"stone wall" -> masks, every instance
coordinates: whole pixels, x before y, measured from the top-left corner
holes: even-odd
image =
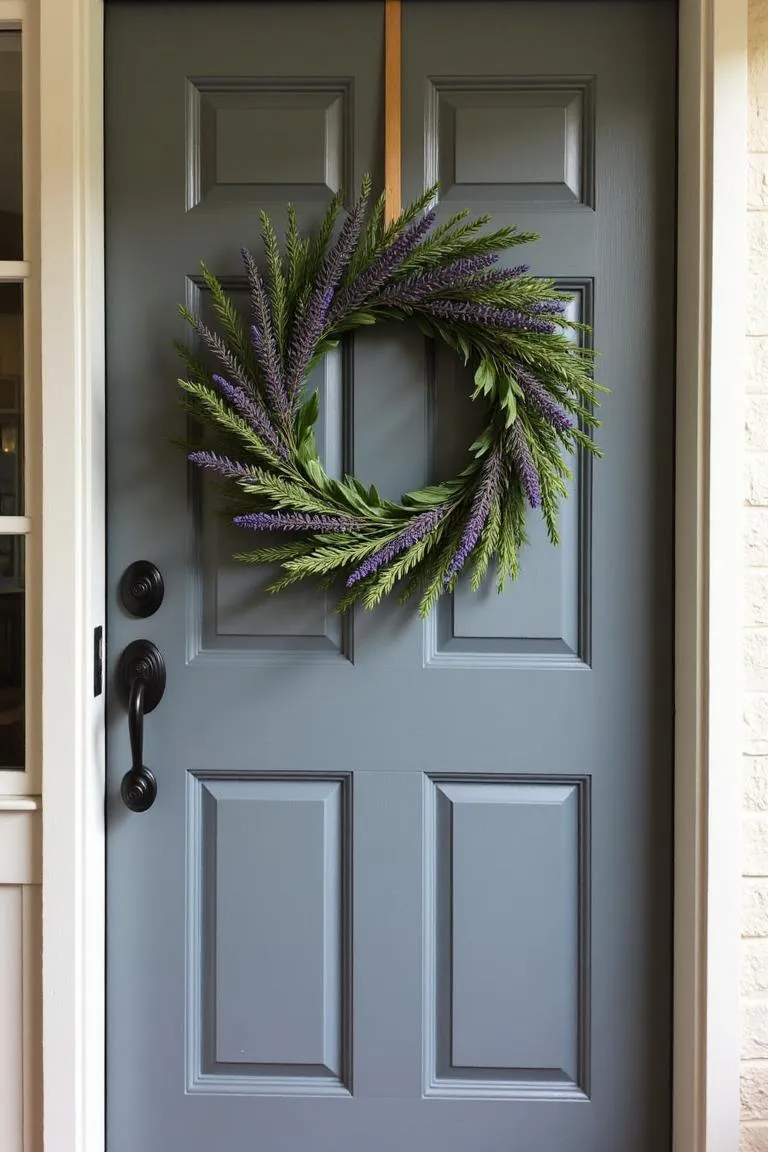
[[[749,15],[749,221],[748,360],[745,432],[746,459],[745,562],[745,735],[742,761],[744,824],[742,940],[742,1152],[768,1152],[768,0],[751,0]]]

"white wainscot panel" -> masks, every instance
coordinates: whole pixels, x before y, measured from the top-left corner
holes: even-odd
[[[41,1101],[41,953],[40,812],[0,811],[0,1151],[5,1152],[42,1152]]]

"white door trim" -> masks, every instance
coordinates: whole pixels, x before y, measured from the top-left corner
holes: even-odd
[[[43,518],[43,1008],[44,1148],[49,1152],[104,1152],[104,940],[104,718],[101,700],[93,697],[92,628],[104,621],[104,334],[102,93],[103,87],[103,13],[101,0],[41,0],[41,217],[43,476],[42,512]]]
[[[747,278],[747,0],[682,0],[680,7],[679,186],[678,215],[678,356],[676,449],[676,637],[674,1099],[676,1152],[734,1152],[738,1147],[740,1046],[739,963],[741,895],[741,791],[739,767],[742,744],[742,617],[743,397]]]
[[[742,421],[739,409],[746,293],[747,0],[680,0],[678,416],[677,423],[675,978],[674,1152],[734,1152],[738,1145],[738,969],[740,878],[739,756],[741,747],[741,590]],[[45,1152],[104,1152],[104,698],[93,700],[92,633],[104,616],[104,300],[102,172],[103,0],[41,0],[43,440],[43,680],[44,1104]]]

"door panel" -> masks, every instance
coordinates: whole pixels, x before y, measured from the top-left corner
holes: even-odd
[[[146,722],[146,762],[159,779],[157,803],[143,816],[121,808],[118,784],[129,763],[125,707],[113,689],[109,704],[108,1139],[110,1151],[419,1152],[508,1152],[661,1152],[670,1145],[672,530],[675,12],[672,3],[406,2],[404,6],[404,201],[439,177],[441,219],[463,206],[541,235],[540,243],[514,255],[573,293],[572,316],[593,325],[600,379],[611,387],[599,436],[605,460],[578,460],[557,550],[533,517],[521,578],[502,595],[461,585],[425,622],[394,604],[341,621],[323,593],[302,587],[269,597],[270,572],[233,562],[244,536],[218,516],[215,492],[173,443],[187,434],[176,386],[177,303],[211,314],[198,264],[204,260],[246,308],[240,246],[261,255],[257,210],[264,207],[282,229],[285,202],[294,201],[302,228],[314,228],[335,189],[382,177],[383,6],[377,3],[114,3],[107,8],[107,217],[109,500],[109,572],[113,589],[129,562],[148,557],[163,570],[167,596],[158,614],[141,622],[110,606],[110,664],[139,635],[155,641],[167,659],[167,693]],[[359,333],[317,368],[310,385],[320,390],[319,444],[331,473],[354,472],[389,496],[459,470],[482,412],[468,400],[472,377],[449,351],[396,324]]]
[[[349,778],[325,779],[307,776],[227,778],[216,774],[190,777],[188,846],[190,879],[195,883],[188,946],[190,988],[195,991],[189,1006],[193,1029],[191,1090],[215,1091],[222,1079],[230,1079],[239,1090],[258,1094],[326,1092],[348,1092],[350,1073],[350,963],[344,946],[349,934],[349,862],[343,847],[349,843]],[[254,969],[261,975],[254,986]]]
[[[434,1041],[426,1049],[425,1092],[441,1096],[585,1097],[587,1073],[584,1050],[588,1027],[587,942],[588,869],[581,857],[588,846],[583,825],[588,813],[588,780],[569,778],[501,782],[498,777],[482,779],[447,777],[430,780],[426,799],[425,851],[429,870],[425,890],[424,939],[435,943],[426,957],[426,1036]]]

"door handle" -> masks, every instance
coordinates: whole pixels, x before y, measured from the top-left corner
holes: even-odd
[[[133,812],[145,812],[152,806],[157,794],[157,782],[153,772],[143,764],[143,739],[145,714],[153,710],[163,696],[166,676],[164,659],[156,646],[149,641],[139,640],[128,646],[121,655],[117,671],[118,683],[127,699],[129,738],[131,754],[131,767],[121,781],[121,796],[126,806]]]
[[[132,765],[121,781],[121,796],[126,806],[133,812],[144,812],[153,804],[157,793],[157,784],[155,776],[143,763],[143,734],[146,682],[142,676],[138,675],[132,681],[128,705],[128,723]]]

